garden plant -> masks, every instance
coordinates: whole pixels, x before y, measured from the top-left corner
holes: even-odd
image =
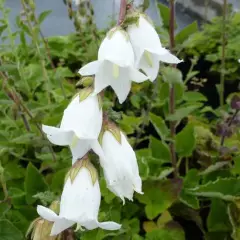
[[[16,32],[9,21],[10,9],[5,8],[5,0],[0,0],[0,85],[0,240],[93,240],[159,240],[240,240],[240,61],[240,12],[233,12],[227,0],[223,0],[222,15],[200,26],[195,21],[178,32],[175,17],[175,0],[169,0],[169,6],[158,3],[158,10],[163,22],[160,27],[144,13],[150,2],[145,0],[141,6],[136,7],[134,0],[121,0],[116,22],[109,22],[109,30],[98,30],[94,18],[94,10],[89,0],[65,0],[66,10],[76,29],[75,33],[64,36],[45,37],[40,25],[52,14],[50,10],[37,14],[35,0],[21,0],[22,12],[15,19]]]

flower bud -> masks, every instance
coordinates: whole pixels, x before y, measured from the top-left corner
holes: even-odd
[[[222,123],[224,124],[218,124],[216,128],[216,135],[221,136],[229,137],[232,136],[233,133],[232,128],[227,125],[227,123]]]
[[[29,227],[27,233],[26,232],[26,237],[30,236],[30,239],[33,240],[60,240],[61,238],[61,234],[56,236],[50,236],[51,231],[53,224],[53,222],[48,221],[40,217],[34,220]],[[59,213],[60,204],[59,201],[55,201],[51,204],[50,209],[52,210],[56,213]]]
[[[78,81],[76,85],[77,87],[83,85],[81,86],[87,87],[91,86],[93,83],[94,79],[95,78],[91,77],[87,76],[89,77],[84,77],[79,81]]]
[[[240,110],[240,96],[238,95],[234,95],[231,101],[231,108],[233,109]]]

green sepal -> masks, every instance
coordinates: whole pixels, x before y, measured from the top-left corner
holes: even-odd
[[[93,88],[92,87],[88,87],[86,88],[85,88],[81,90],[80,90],[78,94],[79,94],[79,100],[80,102],[83,101],[88,97],[89,97],[89,95],[93,92]]]
[[[120,130],[116,125],[112,123],[108,123],[107,128],[106,130],[109,131],[120,144],[122,143],[121,135],[121,131]]]
[[[79,80],[76,84],[76,87],[78,87],[82,85],[82,86],[87,87],[91,86],[92,85],[94,81],[94,77],[86,76],[88,77],[84,77]]]
[[[126,28],[130,25],[134,25],[135,23],[138,27],[139,25],[139,20],[141,15],[140,14],[138,11],[133,11],[135,12],[129,12],[126,16],[122,24],[123,29],[124,28]]]
[[[65,180],[65,184],[69,177],[72,185],[79,172],[82,168],[86,168],[89,172],[91,176],[93,186],[95,184],[98,178],[98,174],[97,171],[94,166],[87,157],[86,157],[82,159],[77,161],[72,167],[66,175]]]
[[[103,107],[103,100],[100,94],[98,94],[97,97],[98,97],[99,109],[102,109]]]
[[[116,32],[119,31],[125,36],[126,41],[129,41],[129,36],[127,32],[120,26],[117,26],[113,28],[107,33],[107,36],[110,40]]]
[[[57,201],[53,201],[50,206],[49,208],[55,212],[57,214],[59,214],[60,210],[60,202],[56,200]]]
[[[99,144],[102,145],[103,136],[105,131],[103,130],[105,129],[101,129],[101,131],[98,138]]]

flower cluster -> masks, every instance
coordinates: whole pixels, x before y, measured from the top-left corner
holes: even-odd
[[[158,74],[160,61],[177,64],[181,61],[169,52],[169,51],[162,47],[158,34],[144,15],[139,14],[136,22],[124,27],[118,26],[111,30],[102,42],[98,52],[98,60],[87,64],[78,71],[83,76],[90,76],[94,81],[93,85],[83,89],[75,95],[63,114],[62,120],[59,127],[55,127],[43,125],[43,130],[52,144],[63,146],[69,146],[72,154],[72,167],[66,176],[65,183],[61,198],[60,205],[59,214],[48,208],[41,206],[37,206],[37,211],[41,217],[53,223],[51,231],[52,236],[56,235],[77,223],[79,228],[83,227],[89,230],[94,229],[98,227],[109,230],[116,230],[122,226],[114,222],[98,222],[98,213],[100,205],[101,196],[97,171],[89,159],[88,153],[91,149],[99,156],[100,164],[103,170],[108,189],[123,200],[123,204],[126,199],[133,200],[134,190],[142,195],[142,183],[139,172],[136,156],[124,133],[112,122],[108,120],[102,110],[100,93],[108,86],[112,86],[121,104],[125,101],[130,91],[132,81],[139,83],[148,79],[152,81],[156,79]]]

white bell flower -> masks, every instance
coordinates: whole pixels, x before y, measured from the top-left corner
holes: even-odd
[[[124,134],[119,130],[115,128],[104,132],[100,141],[102,146],[103,154],[100,158],[100,163],[104,171],[104,174],[108,188],[111,191],[118,196],[125,202],[124,198],[131,200],[133,199],[134,190],[142,195],[142,181],[139,175],[139,171],[136,156],[131,146],[128,142]]]
[[[75,164],[67,176],[62,194],[60,204],[60,211],[58,215],[50,209],[39,205],[37,209],[38,214],[43,218],[54,223],[51,232],[51,236],[57,235],[66,229],[72,226],[77,223],[78,228],[84,227],[89,230],[91,230],[99,227],[100,228],[108,230],[117,230],[121,228],[121,225],[114,222],[98,222],[98,214],[100,205],[101,197],[100,189],[96,170],[93,166],[88,159],[84,159],[75,163]]]
[[[73,163],[78,159],[82,157],[92,148],[98,154],[97,147],[98,141],[97,141],[102,125],[102,109],[99,103],[98,96],[94,95],[94,96],[91,95],[82,100],[81,94],[77,94],[68,106],[64,111],[63,117],[59,128],[50,126],[43,125],[42,128],[43,131],[47,136],[50,142],[56,145],[65,146],[69,146],[73,156]]]
[[[130,92],[131,86],[132,81],[140,83],[148,79],[145,75],[138,71],[134,66],[134,53],[130,42],[127,33],[123,30],[117,28],[110,31],[110,32],[102,42],[98,52],[98,60],[87,64],[80,69],[79,73],[84,76],[91,75],[95,75],[94,92],[98,93],[108,86],[110,85],[114,90],[118,98],[120,103],[124,102]]]
[[[131,43],[135,53],[136,59],[135,63],[137,68],[142,69],[153,82],[157,77],[159,70],[159,61],[172,64],[177,64],[183,62],[173,55],[166,49],[162,47],[158,34],[154,28],[149,21],[144,18],[141,14],[137,23],[129,25],[127,31],[129,35]]]

